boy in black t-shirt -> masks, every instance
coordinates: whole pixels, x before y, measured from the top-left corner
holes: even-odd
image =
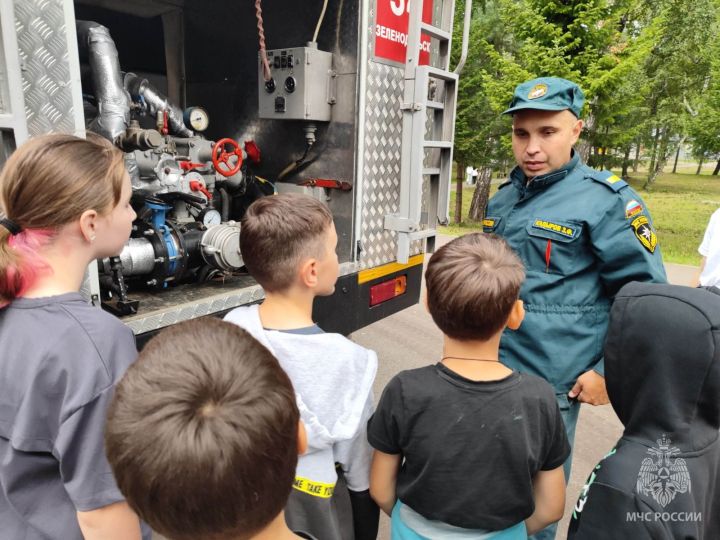
[[[525,314],[518,296],[525,273],[521,262],[501,238],[477,233],[460,237],[439,249],[430,259],[426,273],[427,306],[436,324],[444,333],[444,356],[437,364],[399,373],[390,381],[368,426],[368,440],[375,449],[371,472],[370,493],[384,511],[392,516],[393,539],[443,538],[447,540],[473,538],[522,539],[563,517],[565,482],[562,465],[571,452],[553,390],[543,379],[506,368],[498,359],[500,337],[505,328],[518,329]]]

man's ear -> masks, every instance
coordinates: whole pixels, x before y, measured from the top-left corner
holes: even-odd
[[[301,281],[307,288],[316,288],[318,280],[317,263],[317,259],[313,258],[308,258],[301,261],[299,268],[298,274]]]
[[[524,318],[525,314],[524,305],[522,300],[518,299],[515,303],[512,308],[506,324],[509,329],[513,330],[517,330],[520,326]]]
[[[298,451],[298,455],[303,455],[307,450],[308,445],[307,434],[306,429],[302,420],[299,420],[298,425],[297,445]]]
[[[574,125],[572,130],[573,140],[573,144],[575,144],[579,138],[583,128],[584,124],[583,120],[579,119],[577,119]]]
[[[80,217],[79,222],[81,234],[87,242],[94,242],[96,235],[96,228],[98,216],[97,211],[91,209],[83,212]]]

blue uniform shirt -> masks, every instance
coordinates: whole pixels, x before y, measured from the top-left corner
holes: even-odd
[[[489,202],[483,230],[502,236],[522,259],[528,274],[519,294],[525,305],[526,316],[518,331],[505,330],[500,349],[502,361],[513,368],[543,377],[560,393],[567,393],[580,375],[591,368],[604,375],[602,348],[607,330],[610,305],[614,296],[623,285],[632,281],[667,282],[660,250],[649,212],[639,195],[620,178],[607,171],[597,171],[584,164],[576,152],[564,167],[535,178],[527,185],[524,173],[518,166],[510,173],[510,178]]]

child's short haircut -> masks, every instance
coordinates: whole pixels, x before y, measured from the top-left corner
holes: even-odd
[[[249,334],[236,325],[209,318],[179,324],[162,332],[149,342],[119,384],[109,412],[105,438],[107,454],[119,487],[131,507],[156,531],[174,540],[245,539],[260,531],[283,511],[291,491],[297,463],[299,415],[292,386],[288,377],[272,354]]]
[[[322,239],[333,221],[332,215],[326,205],[310,196],[298,194],[280,194],[259,199],[248,208],[241,222],[240,247],[244,262],[251,274],[265,290],[273,292],[284,290],[291,286],[295,278],[298,265],[302,257],[321,257],[325,248]]]
[[[502,329],[519,295],[519,291],[525,275],[522,263],[503,239],[494,235],[479,233],[471,233],[455,239],[437,250],[430,259],[425,275],[427,290],[427,304],[432,318],[444,334],[458,340],[486,340]]]

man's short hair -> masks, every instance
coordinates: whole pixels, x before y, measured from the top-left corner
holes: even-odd
[[[105,437],[107,455],[119,487],[132,509],[156,531],[174,540],[245,539],[260,531],[284,509],[291,490],[297,464],[299,415],[291,382],[272,354],[249,334],[238,326],[212,318],[181,323],[163,331],[150,341],[119,383],[109,411]]]
[[[240,247],[244,262],[250,273],[265,290],[273,292],[284,290],[291,286],[296,277],[298,266],[303,257],[322,257],[326,248],[323,239],[333,221],[332,214],[325,204],[307,195],[295,194],[279,194],[258,199],[248,209],[241,222]]]
[[[473,233],[455,239],[437,250],[430,259],[426,270],[427,302],[431,316],[443,333],[452,338],[460,340],[487,340],[504,327],[514,304],[518,298],[520,288],[525,276],[524,268],[520,260],[502,238],[491,234]]]

